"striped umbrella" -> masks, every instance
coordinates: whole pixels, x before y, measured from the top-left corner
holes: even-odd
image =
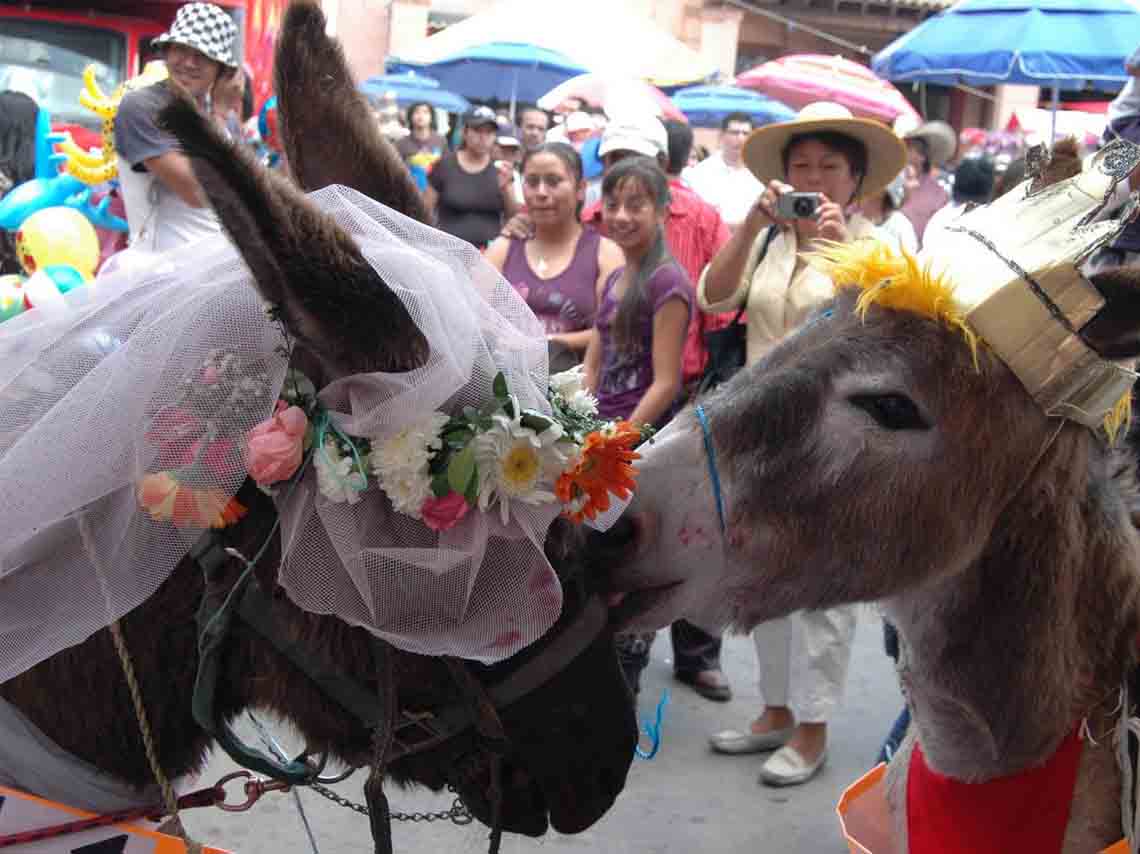
[[[780,58],[765,63],[737,76],[735,85],[763,93],[797,109],[816,101],[832,101],[846,106],[854,115],[892,122],[901,114],[920,122],[917,111],[894,86],[878,77],[868,67],[841,57],[816,54],[799,54]]]

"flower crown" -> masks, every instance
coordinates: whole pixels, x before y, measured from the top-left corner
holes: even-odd
[[[610,495],[626,501],[635,487],[634,447],[652,435],[652,428],[597,418],[597,402],[584,387],[581,367],[551,376],[549,389],[550,415],[521,407],[501,372],[492,383],[493,398],[480,408],[467,407],[455,416],[436,411],[393,435],[384,437],[351,437],[338,430],[317,397],[314,385],[300,371],[289,371],[271,417],[248,431],[240,454],[247,474],[270,495],[301,477],[309,461],[315,467],[320,493],[330,502],[356,504],[372,481],[388,496],[394,509],[440,532],[456,525],[473,507],[486,512],[497,504],[502,524],[509,524],[512,501],[533,505],[560,502],[565,516],[576,522],[593,519],[610,508]],[[194,488],[195,468],[232,456],[237,447],[232,440],[199,441],[181,444],[183,465],[143,477],[138,489],[139,503],[153,518],[186,527],[224,527],[244,517],[247,508],[219,491]],[[159,414],[152,426],[153,439],[165,447],[186,434],[186,423],[178,410]],[[216,382],[216,371],[209,367],[202,376]]]

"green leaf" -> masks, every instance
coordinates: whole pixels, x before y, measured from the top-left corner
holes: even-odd
[[[493,381],[492,390],[495,397],[501,399],[505,399],[509,397],[509,391],[505,375],[500,371],[495,377]]]
[[[444,498],[451,490],[446,472],[442,472],[434,477],[431,482],[431,487],[433,495],[438,498]]]
[[[469,445],[452,457],[447,470],[447,479],[452,490],[465,495],[471,481],[475,478],[476,466],[474,448]]]
[[[468,489],[464,492],[464,496],[468,504],[472,507],[476,507],[478,496],[478,476],[472,478],[468,486]]]
[[[458,451],[465,447],[475,435],[470,429],[466,429],[461,430],[457,430],[447,434],[444,438],[445,445],[450,449]]]
[[[520,419],[520,424],[525,427],[535,430],[537,433],[541,433],[550,427],[554,422],[549,418],[541,414],[530,411],[524,411]]]

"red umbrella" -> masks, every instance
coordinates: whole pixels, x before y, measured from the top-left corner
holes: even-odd
[[[917,123],[921,120],[916,110],[894,86],[878,77],[868,67],[842,57],[816,54],[800,54],[769,61],[738,76],[735,81],[737,86],[755,90],[797,108],[816,101],[832,101],[846,106],[854,115],[872,118],[891,123],[900,115],[910,117]]]
[[[570,78],[541,97],[536,104],[541,108],[555,112],[571,112],[583,106],[591,106],[605,111],[611,119],[614,113],[645,108],[662,118],[671,118],[688,123],[687,118],[660,89],[641,80],[593,73],[587,73]]]

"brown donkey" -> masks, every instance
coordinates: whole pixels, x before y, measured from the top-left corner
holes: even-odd
[[[433,725],[453,737],[436,739],[415,725],[395,734],[410,747],[425,747],[393,761],[388,771],[397,782],[455,788],[478,819],[518,833],[579,832],[604,814],[622,789],[637,739],[632,704],[617,664],[602,605],[589,597],[588,574],[571,550],[578,534],[559,520],[546,539],[546,554],[565,582],[565,608],[558,624],[539,642],[498,666],[480,666],[390,651],[378,654],[376,638],[331,616],[308,614],[289,601],[277,580],[281,550],[274,503],[248,479],[236,497],[249,511],[245,518],[217,534],[216,564],[187,555],[153,596],[121,620],[165,775],[173,779],[200,770],[215,734],[191,714],[200,649],[195,616],[204,596],[225,596],[244,566],[220,547],[253,556],[269,537],[269,548],[256,564],[262,619],[277,624],[277,642],[301,649],[292,661],[248,622],[237,624],[220,655],[212,702],[213,721],[219,728],[249,708],[266,709],[293,723],[312,751],[358,767],[373,759],[373,730],[386,715]],[[363,258],[351,238],[289,183],[264,171],[246,154],[225,142],[188,103],[176,103],[163,114],[164,123],[179,137],[210,200],[250,269],[262,298],[276,305],[296,344],[295,355],[319,388],[338,377],[369,371],[406,371],[423,361],[426,343],[401,303]],[[418,194],[394,150],[380,138],[317,7],[302,4],[291,7],[283,24],[277,56],[278,84],[288,163],[296,182],[306,191],[339,182],[417,219],[425,216]],[[119,800],[73,804],[101,811],[157,802],[152,776],[115,649],[106,629],[0,685],[0,697],[58,747],[98,775]],[[298,659],[327,679],[338,674],[356,683],[362,696],[377,699],[361,719],[302,671]],[[51,777],[8,781],[59,801]],[[486,698],[499,702],[498,712],[487,712]],[[50,561],[50,530],[42,551]],[[399,700],[385,712],[383,700]]]
[[[1134,460],[1087,427],[1047,415],[994,350],[941,312],[948,295],[920,290],[914,306],[873,298],[847,265],[835,271],[836,301],[758,363],[700,402],[708,430],[690,407],[656,438],[639,467],[639,489],[622,528],[594,542],[601,555],[621,565],[611,577],[620,624],[641,630],[661,626],[685,614],[716,615],[740,631],[796,610],[878,600],[902,639],[898,674],[913,715],[912,737],[890,767],[888,787],[898,853],[908,851],[908,769],[916,735],[927,767],[942,778],[974,785],[1040,767],[1079,731],[1084,734],[1070,807],[1061,819],[1065,852],[1097,851],[1122,837],[1121,778],[1115,751],[1121,685],[1134,666],[1140,618],[1140,552],[1130,517]],[[1140,272],[1119,270],[1092,279],[1107,304],[1082,331],[1083,340],[1105,359],[1130,359],[1140,354]],[[992,851],[985,831],[967,843],[968,851]],[[996,819],[1014,825],[1027,819],[1020,813]]]

